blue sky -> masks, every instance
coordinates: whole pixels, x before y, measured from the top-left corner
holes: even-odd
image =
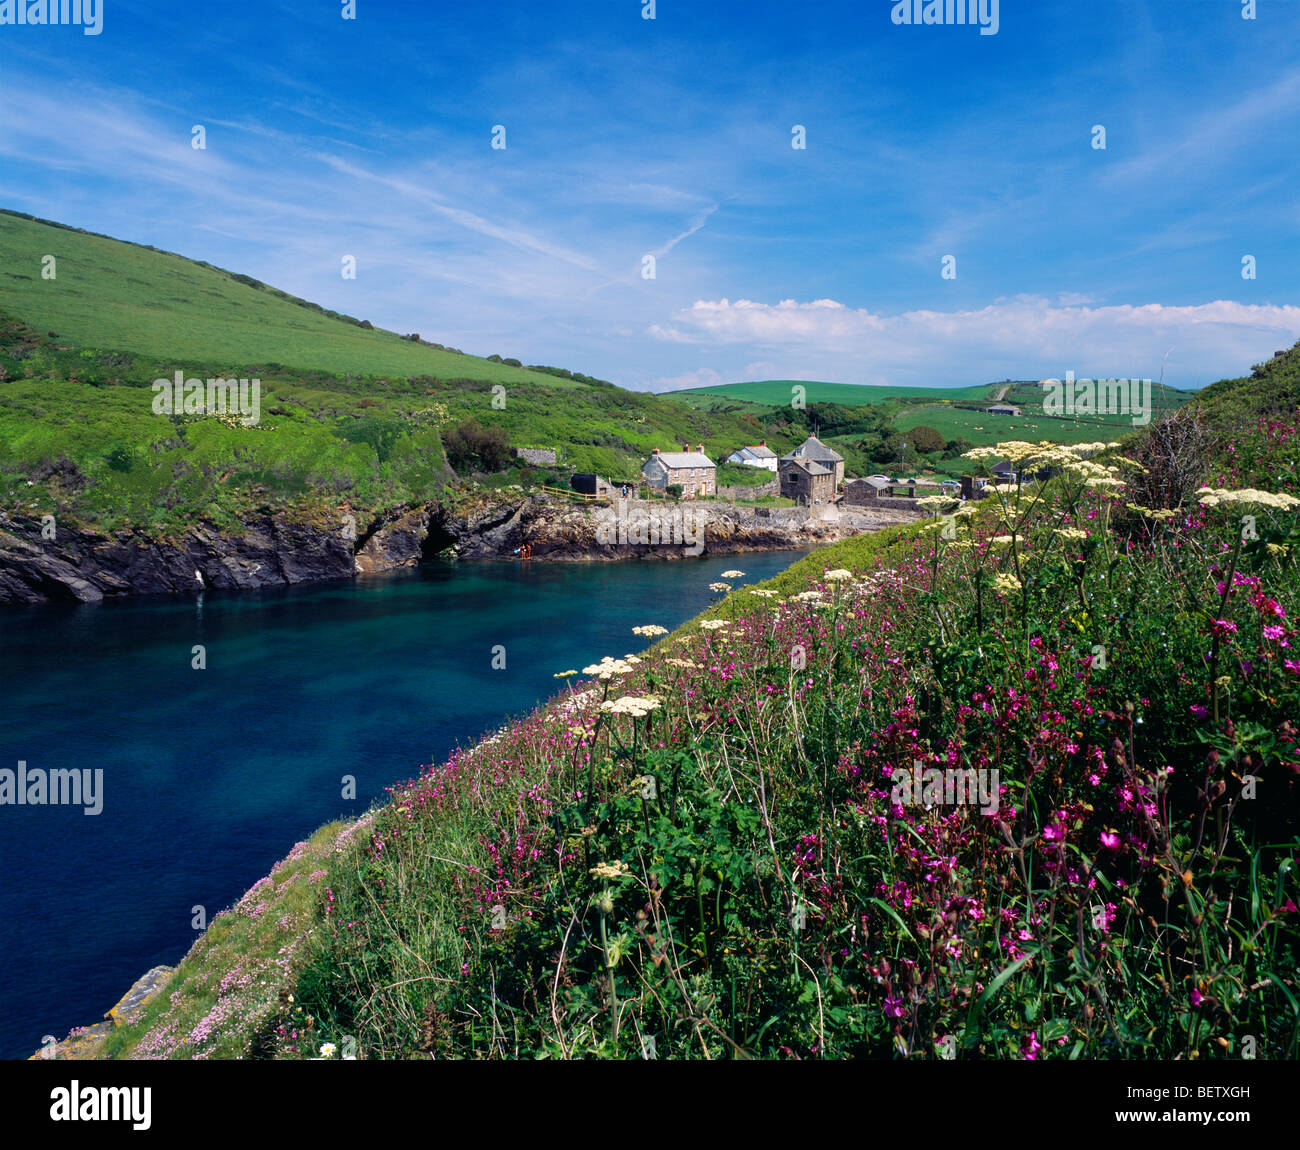
[[[472,351],[564,366],[646,390],[765,377],[940,385],[1066,375],[1156,377],[1187,388],[1237,373],[1300,338],[1299,1],[1258,0],[1256,19],[1242,20],[1242,0],[1101,0],[1044,4],[1002,0],[996,36],[969,26],[894,26],[890,0],[804,4],[659,1],[655,20],[642,19],[642,0],[490,4],[357,0],[355,21],[341,19],[341,2],[157,4],[104,0],[100,35],[68,27],[0,26],[0,205],[207,260],[380,325]],[[191,148],[193,125],[206,127],[206,150]],[[807,149],[791,148],[793,126],[806,128]],[[344,255],[357,258],[356,279],[339,274]],[[1257,279],[1241,278],[1245,255],[1256,257]],[[506,149],[491,148],[493,126],[504,125]],[[1106,127],[1106,150],[1091,147],[1096,124]],[[640,274],[646,254],[657,258],[653,281]],[[940,276],[947,255],[956,258],[956,279]]]

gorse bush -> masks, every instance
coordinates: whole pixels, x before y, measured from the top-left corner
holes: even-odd
[[[400,788],[353,845],[335,858],[298,980],[294,1009],[268,1028],[268,1050],[294,1058],[353,1041],[359,1057],[751,1057],[1296,1058],[1300,1018],[1296,870],[1300,657],[1292,646],[1297,583],[1294,497],[1247,488],[1204,487],[1182,512],[1133,504],[1126,489],[1138,466],[1098,444],[1069,449],[1014,443],[989,449],[1027,473],[1051,466],[1051,482],[1003,488],[976,510],[937,498],[933,523],[832,546],[763,587],[737,587],[701,620],[665,638],[642,657],[606,658],[551,704]]]

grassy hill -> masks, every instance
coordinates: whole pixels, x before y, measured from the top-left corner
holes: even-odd
[[[561,482],[573,471],[594,471],[613,479],[634,477],[652,448],[702,442],[716,459],[763,437],[784,452],[803,439],[806,429],[735,413],[709,413],[559,368],[496,362],[382,331],[241,276],[175,255],[11,213],[0,213],[0,508],[58,513],[105,529],[134,524],[158,533],[178,530],[203,515],[234,531],[252,511],[285,509],[304,517],[347,506],[362,513],[446,496],[453,475],[443,445],[462,426],[474,423],[502,436],[507,445],[556,448],[561,462],[555,469],[514,468],[486,455],[453,458],[457,474],[483,473],[490,484]],[[252,428],[211,415],[155,415],[151,383],[178,371],[195,378],[242,376],[261,379],[262,421]],[[41,278],[45,255],[55,256],[55,279]]]
[[[1197,407],[1212,424],[1225,430],[1262,419],[1289,418],[1300,408],[1300,341],[1290,348],[1278,350],[1270,359],[1253,367],[1249,376],[1219,381],[1197,393]]]
[[[683,389],[664,394],[684,402],[709,409],[724,407],[734,403],[776,408],[789,407],[795,386],[804,388],[804,400],[809,403],[831,403],[847,406],[865,406],[911,397],[937,399],[982,401],[996,391],[999,385],[983,385],[953,388],[933,387],[902,387],[850,384],[818,381],[769,380],[734,383],[707,387]]]
[[[0,210],[0,309],[41,330],[53,330],[70,346],[173,357],[178,361],[236,365],[272,365],[340,374],[459,377],[502,383],[541,382],[539,374],[444,349],[418,344],[354,318],[329,311],[252,279],[179,255]],[[42,258],[53,255],[56,278],[42,279]]]
[[[1044,393],[1038,381],[1010,381],[960,388],[884,387],[835,383],[770,380],[666,392],[664,398],[714,414],[743,414],[769,427],[796,420],[845,457],[847,475],[863,475],[882,470],[888,473],[906,472],[932,476],[959,476],[979,469],[963,455],[967,448],[1010,440],[1046,441],[1066,445],[1116,439],[1136,431],[1130,415],[1054,416],[1043,412]],[[1142,393],[1154,419],[1188,402],[1195,393],[1155,385]],[[1021,417],[990,415],[986,408],[997,400],[1019,406]],[[802,410],[790,408],[796,385],[805,387]],[[930,446],[917,450],[917,428],[928,429]]]

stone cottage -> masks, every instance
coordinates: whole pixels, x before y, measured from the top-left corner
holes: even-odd
[[[781,495],[808,505],[831,503],[836,495],[835,473],[812,459],[791,459],[787,457],[781,459],[778,473]]]
[[[681,452],[662,452],[656,447],[651,457],[643,466],[641,470],[649,487],[656,491],[665,491],[669,485],[681,484],[684,498],[716,494],[717,466],[704,452],[704,445],[700,443],[693,452],[686,444]]]
[[[833,474],[832,487],[835,492],[844,479],[845,469],[845,461],[843,457],[820,441],[817,437],[810,435],[805,441],[786,455],[781,457],[781,462],[808,461],[815,462]]]

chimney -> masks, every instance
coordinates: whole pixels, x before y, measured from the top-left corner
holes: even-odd
[[[660,448],[656,447],[652,449],[652,455],[656,455],[660,454]]]
[[[701,443],[697,445],[697,450],[700,454],[704,453],[705,449],[704,445]]]
[[[765,439],[761,441],[760,446],[765,447],[767,446],[766,441]]]
[[[689,443],[682,443],[682,453],[690,453],[690,447]]]

